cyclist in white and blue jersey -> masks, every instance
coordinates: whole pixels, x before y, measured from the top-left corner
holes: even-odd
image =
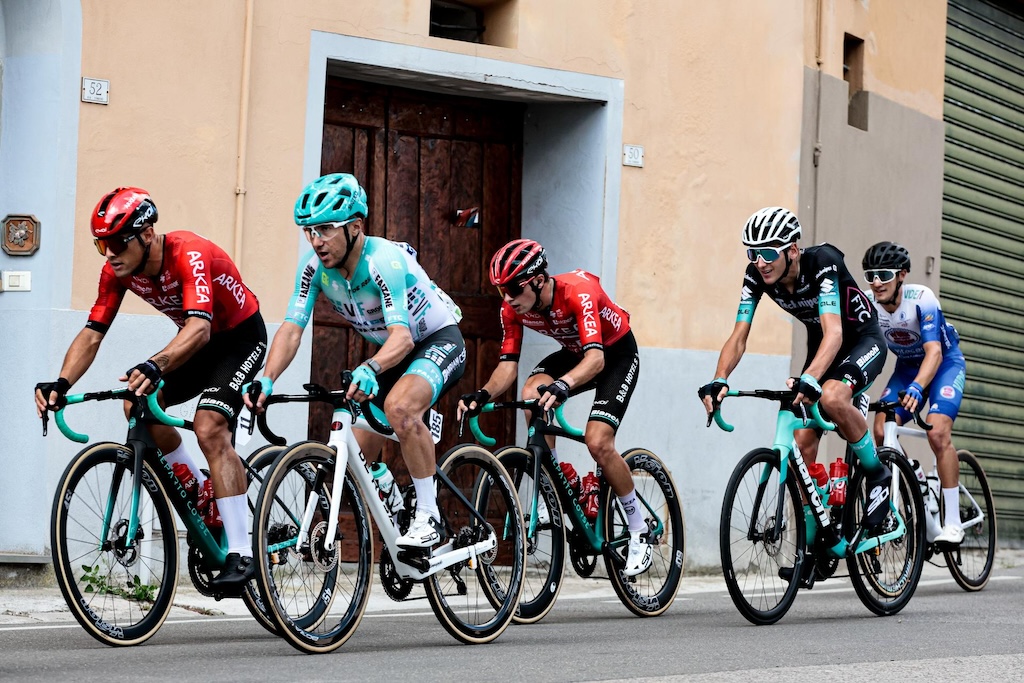
[[[929,287],[904,282],[911,268],[909,253],[903,246],[890,242],[880,242],[867,249],[862,262],[866,281],[871,285],[871,294],[888,347],[897,357],[895,370],[882,396],[882,400],[891,400],[903,390],[902,408],[897,410],[897,421],[904,424],[925,400],[930,404],[926,421],[933,426],[928,433],[929,444],[936,458],[945,511],[942,531],[932,542],[958,544],[964,539],[959,507],[958,459],[951,438],[952,425],[959,411],[965,382],[966,364],[959,346],[959,336],[954,326],[945,320],[938,300]],[[876,442],[882,443],[884,415],[878,414],[874,426]]]
[[[417,261],[411,246],[364,234],[367,206],[366,193],[351,174],[330,174],[314,181],[303,190],[295,204],[294,218],[314,248],[300,259],[293,293],[285,320],[273,339],[256,409],[260,410],[277,379],[294,358],[320,292],[364,339],[380,346],[373,355],[354,369],[348,397],[357,401],[369,401],[382,410],[396,434],[416,492],[416,510],[409,530],[396,541],[403,547],[428,548],[440,542],[442,533],[433,480],[436,462],[433,442],[423,417],[440,396],[462,377],[466,360],[465,343],[457,325],[458,310],[447,295],[435,285]],[[364,456],[375,457],[383,447],[385,437],[357,429],[355,435]]]

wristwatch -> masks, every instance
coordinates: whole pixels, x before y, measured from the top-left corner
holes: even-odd
[[[363,365],[365,365],[373,371],[375,375],[379,375],[382,371],[381,365],[371,358],[363,361]]]

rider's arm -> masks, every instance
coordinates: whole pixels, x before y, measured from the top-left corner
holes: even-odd
[[[581,362],[572,369],[559,378],[567,383],[570,389],[578,385],[585,384],[598,375],[604,369],[605,361],[605,355],[602,348],[591,348],[585,352]]]
[[[922,387],[927,388],[934,378],[941,363],[943,356],[941,343],[937,341],[930,341],[924,343],[922,347],[925,353],[925,356],[921,363],[920,367],[914,381]]]
[[[148,360],[159,368],[160,374],[164,374],[182,365],[200,349],[208,343],[211,335],[212,324],[204,318],[190,315],[186,320],[185,324],[166,347],[152,356]],[[136,367],[126,372],[120,379],[128,382],[128,389],[138,393],[148,393],[156,382]]]
[[[67,380],[72,386],[81,378],[94,361],[104,335],[98,331],[88,328],[83,328],[73,341],[66,353],[59,376]],[[56,400],[55,392],[51,392],[51,396],[43,397],[40,391],[36,389],[35,396],[37,408],[37,416],[41,416],[47,404]]]
[[[297,324],[286,319],[275,334],[269,351],[263,375],[272,381],[276,381],[293,360],[301,343],[301,339],[304,328]]]
[[[408,326],[404,324],[394,324],[387,327],[388,336],[384,343],[371,358],[380,366],[382,372],[398,365],[413,349],[415,345],[411,332]]]
[[[492,396],[499,396],[509,389],[515,382],[518,376],[518,362],[513,360],[503,360],[498,363],[487,382],[481,388],[486,391]]]
[[[721,350],[715,374],[716,378],[727,379],[738,364],[744,354],[751,327],[749,322],[737,320],[733,331]]]
[[[842,320],[840,314],[824,313],[820,315],[822,331],[822,340],[813,359],[804,372],[819,380],[835,359],[842,346],[843,340]]]

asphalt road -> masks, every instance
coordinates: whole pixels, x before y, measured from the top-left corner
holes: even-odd
[[[370,610],[352,639],[335,653],[319,656],[303,655],[255,624],[238,601],[219,603],[213,608],[188,603],[198,597],[181,590],[174,614],[148,643],[132,648],[110,648],[91,639],[61,608],[56,590],[6,591],[0,597],[0,681],[182,681],[262,681],[266,680],[341,681],[592,681],[603,680],[684,681],[959,680],[1024,680],[1024,564],[998,568],[986,590],[965,594],[943,571],[931,566],[908,607],[895,617],[879,618],[867,611],[844,579],[832,579],[800,593],[791,611],[777,625],[761,627],[750,626],[735,609],[719,577],[685,577],[676,604],[662,617],[641,620],[628,613],[605,583],[576,581],[566,588],[552,612],[540,624],[510,627],[494,644],[461,646],[440,627],[425,600],[393,604],[376,591]]]

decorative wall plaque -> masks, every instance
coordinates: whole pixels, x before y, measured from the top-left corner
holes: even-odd
[[[2,223],[3,237],[2,247],[4,252],[12,256],[28,256],[34,254],[39,249],[40,231],[40,222],[33,215],[25,215],[9,214],[4,218]]]

